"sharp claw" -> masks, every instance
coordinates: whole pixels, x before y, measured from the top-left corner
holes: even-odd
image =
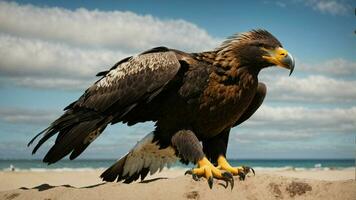
[[[187,170],[184,175],[188,175],[186,174],[191,175],[192,175],[193,180],[198,181],[199,181],[199,176],[195,174],[194,174],[192,170]]]
[[[252,167],[244,166],[243,167],[244,172],[247,176],[248,173],[252,171],[252,172],[254,175],[255,177],[255,172],[253,168]]]
[[[243,172],[239,172],[238,174],[239,176],[240,181],[241,180],[245,180],[245,174]]]
[[[213,183],[213,177],[209,177],[208,179],[208,183],[211,190],[212,189]]]
[[[249,167],[247,166],[242,165],[241,167],[242,167],[244,175],[245,173],[246,175],[249,171]]]
[[[253,173],[255,177],[255,170],[252,168],[249,169],[253,172]]]
[[[219,183],[217,184],[221,185],[226,189],[228,186],[228,181],[227,180],[223,180],[225,181],[225,186],[223,183]]]
[[[193,180],[198,181],[199,181],[199,179],[198,175],[194,174],[192,174],[192,176]]]
[[[193,174],[192,170],[187,170],[184,175],[190,174],[189,175]]]
[[[228,185],[229,182],[231,186],[231,190],[233,189],[234,185],[234,180],[233,175],[229,172],[226,172],[222,173],[222,175],[226,183],[226,185],[225,189]]]
[[[222,175],[223,177],[229,179],[233,179],[233,175],[229,172],[223,172]]]
[[[246,166],[242,166],[242,169],[244,169],[240,172],[238,174],[240,180],[245,180],[246,176],[249,172],[252,172],[254,175],[255,177],[255,170],[253,168]]]

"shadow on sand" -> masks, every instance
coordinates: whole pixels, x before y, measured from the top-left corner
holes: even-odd
[[[169,178],[163,177],[157,177],[159,178],[147,179],[149,180],[144,180],[138,183],[148,183],[153,182],[158,180],[167,179]]]
[[[41,191],[45,191],[54,188],[59,187],[74,188],[78,189],[91,188],[95,188],[99,186],[101,186],[107,184],[107,182],[102,182],[104,183],[100,183],[92,185],[81,187],[75,187],[67,184],[65,185],[56,186],[50,185],[46,183],[36,186],[32,188],[22,187],[18,188],[21,190],[29,190],[33,189],[37,190],[41,192]],[[169,179],[165,177],[158,177],[160,178],[155,178],[146,180],[139,182],[144,184],[149,183],[160,180],[165,179]]]
[[[58,187],[75,188],[79,189],[84,188],[94,188],[99,186],[102,185],[107,184],[105,183],[101,183],[93,185],[83,187],[79,187],[79,188],[66,184],[67,185],[53,186],[46,183],[44,184],[43,184],[36,186],[32,188],[22,187],[18,188],[21,190],[28,190],[32,189],[40,191],[44,191],[54,188]]]

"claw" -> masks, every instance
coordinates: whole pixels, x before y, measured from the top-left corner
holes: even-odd
[[[252,172],[254,175],[255,177],[255,172],[253,168],[251,167],[246,166],[242,166],[243,170],[246,176],[249,172],[253,171]]]
[[[189,175],[193,174],[192,170],[187,170],[184,175],[190,174]]]
[[[228,187],[228,183],[230,183],[231,187],[231,191],[232,190],[234,186],[234,182],[233,175],[229,172],[224,172],[223,174],[222,172],[223,179],[226,183],[226,187],[224,188]]]
[[[225,180],[225,185],[222,183],[217,183],[222,186],[226,189],[228,187],[228,183],[225,179],[224,182]]]
[[[212,189],[213,183],[213,177],[209,177],[208,180],[208,184],[210,188],[211,189]]]
[[[239,180],[243,181],[243,179],[244,181],[246,176],[244,172],[240,172],[238,173],[239,179]]]
[[[198,181],[199,181],[199,179],[198,175],[194,174],[192,170],[187,170],[184,175],[188,175],[186,174],[192,175],[193,180]]]
[[[255,177],[255,172],[253,168],[246,166],[242,166],[242,171],[237,174],[238,175],[240,180],[245,180],[247,174],[252,171],[252,172],[254,175]]]
[[[199,177],[204,177],[207,181],[210,189],[212,189],[214,183],[213,182],[214,178],[225,181],[227,185],[223,187],[227,188],[230,182],[231,188],[232,190],[234,186],[234,183],[233,174],[228,171],[222,171],[217,167],[215,167],[205,156],[204,158],[198,161],[198,167],[186,171],[184,175],[188,174],[192,175],[193,180],[197,181],[201,178]]]
[[[193,180],[198,181],[200,180],[198,176],[199,175],[193,174],[192,175]]]
[[[250,171],[252,171],[255,177],[255,172],[253,168],[250,168]]]

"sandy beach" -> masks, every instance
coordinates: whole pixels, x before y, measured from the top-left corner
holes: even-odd
[[[143,182],[136,182],[131,184],[115,183],[104,183],[98,178],[101,173],[101,170],[83,171],[71,171],[59,172],[55,171],[35,172],[26,171],[18,172],[0,172],[0,199],[72,199],[175,199],[267,199],[356,199],[356,183],[353,169],[337,170],[316,170],[296,171],[292,170],[278,171],[257,171],[256,176],[251,175],[244,181],[239,181],[237,177],[235,179],[235,186],[233,190],[224,188],[221,181],[215,181],[213,189],[209,189],[206,180],[195,181],[189,176],[184,176],[184,170],[174,170],[170,169],[149,177]]]

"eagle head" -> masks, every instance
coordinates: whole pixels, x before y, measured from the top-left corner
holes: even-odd
[[[265,30],[258,29],[243,33],[234,35],[224,42],[218,50],[218,54],[222,55],[226,58],[228,56],[235,57],[238,62],[239,66],[247,66],[254,67],[260,69],[271,66],[276,66],[288,69],[290,70],[290,75],[292,74],[295,65],[295,61],[292,55],[288,51],[284,49],[281,43],[272,34]]]

